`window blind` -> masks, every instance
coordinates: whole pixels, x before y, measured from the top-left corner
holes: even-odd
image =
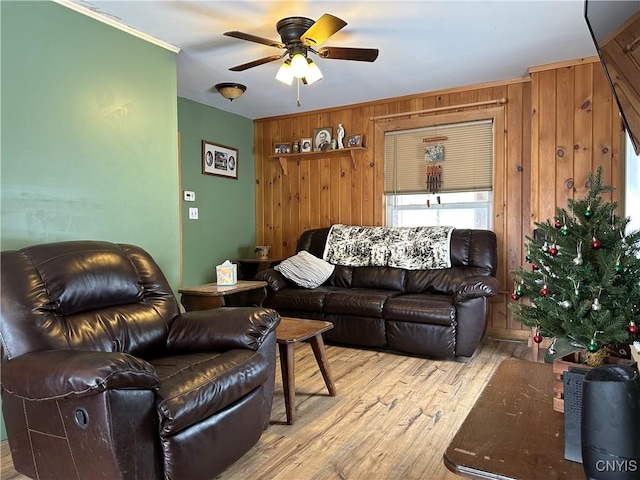
[[[424,193],[429,191],[426,181],[426,171],[428,165],[441,165],[442,169],[441,177],[442,181],[440,192],[460,192],[492,189],[493,155],[493,123],[490,119],[482,121],[443,125],[385,133],[385,194],[401,194]],[[425,162],[425,146],[441,145],[444,150],[444,160],[436,162]],[[432,142],[426,142],[422,140],[437,137],[444,139]]]

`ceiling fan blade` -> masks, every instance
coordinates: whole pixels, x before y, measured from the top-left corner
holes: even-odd
[[[280,48],[285,48],[284,44],[278,41],[273,40],[237,31],[230,31],[223,34],[224,35],[230,37],[236,38],[262,44],[273,47]]]
[[[310,27],[306,31],[300,38],[301,42],[307,45],[312,46],[318,45],[322,43],[331,36],[348,24],[339,18],[329,14],[324,14]]]
[[[273,55],[271,56],[265,57],[257,60],[233,67],[228,70],[232,71],[242,71],[273,61],[280,59],[284,56],[282,55]]]
[[[317,52],[318,56],[323,58],[336,59],[360,61],[372,62],[376,60],[379,53],[378,49],[359,48],[339,47],[322,47]]]

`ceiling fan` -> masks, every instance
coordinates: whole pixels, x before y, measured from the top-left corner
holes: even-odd
[[[269,56],[230,68],[231,71],[242,71],[289,56],[285,61],[276,75],[277,79],[290,85],[295,77],[307,84],[318,80],[323,77],[318,68],[308,55],[310,51],[321,58],[374,62],[379,54],[378,49],[341,47],[316,47],[348,24],[341,19],[329,14],[324,14],[316,21],[303,17],[287,17],[277,22],[276,27],[282,41],[276,41],[246,33],[235,31],[225,32],[223,35],[266,45],[285,50],[282,54]]]

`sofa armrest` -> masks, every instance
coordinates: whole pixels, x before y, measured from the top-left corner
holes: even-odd
[[[462,282],[454,294],[453,299],[454,303],[458,304],[470,299],[482,297],[487,297],[496,295],[499,291],[499,285],[497,279],[494,277],[480,276],[474,276],[466,279]]]
[[[266,269],[260,272],[255,276],[255,280],[259,280],[267,282],[269,287],[273,292],[277,292],[282,289],[287,288],[289,285],[285,277],[278,271],[272,268]]]
[[[107,352],[64,350],[51,350],[28,353],[2,363],[2,388],[15,396],[30,400],[45,400],[75,396],[80,397],[92,395],[110,389],[158,389],[160,381],[152,364],[124,352]]]
[[[166,345],[170,351],[183,351],[187,352],[200,351],[215,351],[239,348],[247,348],[255,351],[261,346],[267,336],[274,331],[280,320],[280,316],[275,310],[256,307],[224,307],[215,309],[185,312],[174,321],[171,327]]]

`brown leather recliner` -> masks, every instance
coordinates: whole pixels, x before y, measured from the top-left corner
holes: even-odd
[[[78,479],[211,479],[253,447],[269,423],[275,376],[275,330],[280,317],[273,309],[240,307],[182,313],[162,271],[147,252],[136,246],[96,241],[75,241],[38,245],[1,254],[1,278],[0,343],[2,358],[2,407],[15,470],[33,478]]]

